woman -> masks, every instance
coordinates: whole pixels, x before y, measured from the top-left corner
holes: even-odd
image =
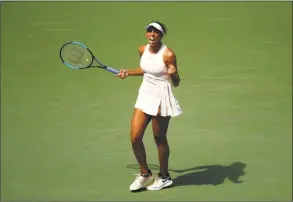
[[[140,60],[140,67],[135,69],[121,70],[116,76],[122,79],[124,79],[130,76],[143,76],[143,81],[140,87],[131,123],[131,141],[134,154],[140,167],[141,174],[137,176],[133,183],[130,186],[130,190],[133,191],[143,188],[147,188],[149,190],[158,190],[169,186],[173,183],[168,170],[169,147],[166,135],[170,119],[172,117],[180,115],[182,111],[177,101],[172,92],[170,82],[176,87],[180,84],[180,78],[178,72],[175,53],[160,41],[166,33],[166,27],[162,23],[154,21],[146,26],[146,36],[148,41],[148,45],[144,45],[139,48]],[[157,146],[160,166],[160,172],[156,178],[153,177],[152,172],[147,165],[145,148],[142,140],[146,128],[151,120],[155,142]]]

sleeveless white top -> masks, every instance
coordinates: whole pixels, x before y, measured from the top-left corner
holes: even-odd
[[[157,53],[151,53],[149,50],[149,43],[145,48],[144,52],[141,57],[140,66],[144,73],[143,80],[139,90],[139,93],[136,101],[135,108],[141,109],[145,113],[153,116],[157,115],[159,106],[161,109],[161,116],[170,116],[172,117],[180,115],[182,112],[178,102],[174,96],[171,88],[170,77],[167,72],[167,68],[164,62],[163,57],[165,51],[167,46],[163,44],[160,49]]]
[[[164,62],[163,57],[165,51],[167,47],[167,46],[163,44],[158,52],[154,54],[149,51],[149,43],[145,48],[145,50],[141,58],[140,65],[140,66],[146,75],[153,76],[168,80],[169,79],[169,75],[167,73],[167,68]]]

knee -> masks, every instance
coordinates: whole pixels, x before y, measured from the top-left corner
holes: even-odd
[[[156,145],[168,145],[168,142],[166,136],[162,137],[158,136],[154,136],[154,138]]]
[[[134,134],[131,134],[131,144],[133,145],[142,143],[142,136]]]

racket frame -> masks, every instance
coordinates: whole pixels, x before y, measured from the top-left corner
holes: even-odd
[[[83,44],[79,42],[73,41],[72,41],[64,44],[60,49],[60,58],[63,64],[64,64],[69,67],[73,69],[77,69],[79,70],[86,69],[92,67],[96,67],[101,68],[110,72],[114,74],[120,73],[119,72],[119,71],[111,67],[107,66],[103,64],[97,59],[89,48]],[[89,65],[88,66],[79,68],[71,65],[65,61],[63,60],[62,55],[62,51],[65,46],[69,44],[76,44],[81,46],[87,50],[91,55],[91,61]],[[94,61],[95,60],[99,65],[92,66],[94,65],[92,65]]]

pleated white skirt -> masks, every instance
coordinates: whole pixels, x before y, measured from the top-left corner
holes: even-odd
[[[169,80],[153,76],[148,74],[144,74],[142,83],[140,87],[137,99],[135,104],[135,108],[141,109],[145,113],[153,116],[157,115],[159,107],[161,108],[161,116],[169,116],[173,117],[178,116],[183,113],[181,108],[178,102],[173,94]]]

